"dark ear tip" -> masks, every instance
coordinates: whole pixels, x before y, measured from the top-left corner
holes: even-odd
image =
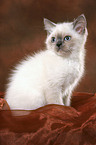
[[[83,14],[79,15],[82,17],[85,17],[85,15]]]
[[[84,14],[82,14],[78,17],[81,18],[82,18],[86,20],[86,18]]]
[[[47,18],[43,18],[44,22],[45,21],[49,20]]]
[[[49,20],[47,18],[43,18],[44,24]]]

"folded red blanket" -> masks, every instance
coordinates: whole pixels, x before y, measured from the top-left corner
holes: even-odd
[[[9,110],[9,107],[7,103],[3,98],[3,93],[0,93],[1,98],[0,101],[1,110],[0,113],[0,145],[29,145],[96,145],[96,94],[82,93],[77,93],[73,94],[71,107],[69,107],[58,105],[49,105],[45,106],[33,111],[13,111]]]

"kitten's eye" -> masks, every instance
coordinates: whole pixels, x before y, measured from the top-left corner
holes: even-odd
[[[54,37],[53,38],[52,36],[51,41],[53,44],[56,40],[56,38]]]
[[[65,36],[64,39],[65,41],[69,41],[71,38],[71,36]]]

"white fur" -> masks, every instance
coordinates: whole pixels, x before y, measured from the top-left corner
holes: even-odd
[[[72,25],[72,23],[64,23],[62,24],[57,24],[55,28],[52,29],[52,33],[47,37],[46,41],[47,49],[38,53],[33,56],[29,56],[18,65],[17,65],[10,78],[10,82],[9,83],[6,91],[5,98],[10,106],[11,109],[33,110],[38,108],[47,104],[56,104],[69,106],[70,104],[70,98],[73,90],[83,75],[84,71],[84,67],[85,51],[84,46],[86,41],[87,35],[87,29],[84,36],[82,36],[73,30]],[[63,56],[55,51],[54,46],[51,46],[50,41],[51,35],[56,35],[56,33],[60,33],[64,34],[71,33],[76,40],[76,44],[74,49],[71,54],[67,56],[67,53],[64,53]]]

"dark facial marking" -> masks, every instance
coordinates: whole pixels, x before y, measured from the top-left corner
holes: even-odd
[[[62,38],[63,37],[59,37],[58,36],[56,45],[59,49],[61,47],[63,43]]]

